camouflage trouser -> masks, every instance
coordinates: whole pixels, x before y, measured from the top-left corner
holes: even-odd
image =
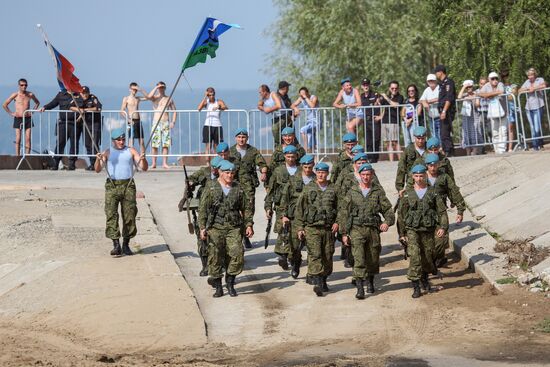
[[[372,276],[379,273],[379,262],[381,250],[381,244],[379,231],[376,228],[363,226],[355,226],[350,230],[351,246],[354,260],[353,271],[353,279],[366,279],[366,276]]]
[[[410,229],[407,229],[408,246],[409,266],[407,274],[407,278],[412,281],[419,280],[422,274],[422,272],[431,273],[435,270],[433,261],[434,251],[434,230],[428,231],[414,231]]]
[[[300,242],[298,238],[297,231],[291,222],[287,224],[288,228],[288,232],[286,235],[283,233],[282,216],[277,214],[274,231],[278,234],[274,251],[277,255],[282,255],[286,254],[291,264],[293,264],[294,258],[301,262],[301,253],[299,249],[300,245]]]
[[[434,254],[434,260],[437,260],[445,258],[445,254],[446,250],[449,246],[449,235],[447,231],[446,231],[445,235],[441,238],[434,236],[435,247]]]
[[[255,210],[255,196],[256,188],[254,182],[247,176],[241,177],[239,182],[241,186],[247,197],[247,199],[251,201],[253,210],[252,215],[254,214]]]
[[[212,228],[208,230],[208,274],[213,278],[221,278],[223,274],[221,269],[226,265],[226,273],[235,276],[242,272],[244,265],[244,249],[242,243],[241,227],[234,228],[221,226]]]
[[[120,202],[122,218],[122,238],[134,238],[137,232],[136,223],[137,208],[136,197],[136,189],[134,181],[129,184],[129,180],[121,180],[115,181],[107,180],[105,187],[105,203],[106,225],[105,233],[107,238],[114,239],[119,239],[121,235],[119,228],[119,215],[118,210]]]
[[[306,227],[305,230],[308,253],[308,275],[313,276],[328,276],[332,274],[333,266],[333,256],[335,249],[334,245],[335,243],[335,238],[330,228],[318,227]]]

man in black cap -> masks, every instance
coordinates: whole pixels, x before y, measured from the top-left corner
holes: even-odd
[[[71,110],[76,112],[81,111],[84,113],[84,122],[77,120],[76,135],[78,140],[81,133],[84,132],[84,142],[87,154],[90,160],[90,164],[86,169],[93,172],[95,163],[97,151],[96,146],[98,150],[101,140],[101,130],[102,126],[101,113],[102,105],[96,96],[90,93],[89,87],[84,86],[79,98],[71,103]],[[85,127],[81,124],[86,124]]]
[[[363,78],[361,85],[361,106],[367,107],[364,112],[366,136],[366,152],[376,152],[380,150],[381,130],[381,121],[382,117],[380,114],[380,108],[375,106],[379,106],[379,95],[371,90],[370,86],[371,84],[369,78]],[[369,162],[374,163],[378,162],[379,154],[374,154],[368,154]]]
[[[444,65],[437,65],[434,70],[434,73],[439,81],[439,92],[438,107],[440,114],[440,133],[441,145],[444,151],[448,156],[452,156],[454,153],[454,149],[451,135],[452,133],[452,123],[455,113],[455,107],[456,93],[455,84],[453,80],[447,77],[446,69]]]

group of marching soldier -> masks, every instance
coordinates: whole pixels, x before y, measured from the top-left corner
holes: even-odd
[[[456,223],[461,222],[465,203],[454,181],[454,174],[450,162],[441,150],[439,140],[433,137],[427,140],[425,127],[419,126],[414,131],[415,139],[401,155],[395,185],[399,193],[398,203],[393,207],[377,177],[375,170],[353,132],[343,135],[344,148],[337,158],[331,172],[328,164],[314,161],[314,157],[307,154],[297,141],[292,126],[282,129],[282,140],[273,153],[269,166],[257,149],[248,144],[248,133],[246,129],[238,129],[235,133],[236,144],[230,147],[225,143],[220,143],[209,166],[202,168],[187,178],[187,191],[180,203],[180,210],[198,211],[198,218],[195,223],[202,265],[201,276],[208,276],[208,283],[215,289],[214,297],[224,296],[222,281],[225,272],[225,282],[229,296],[236,296],[235,277],[242,272],[244,264],[244,247],[251,247],[256,188],[263,182],[267,193],[264,206],[268,220],[276,219],[274,231],[278,234],[274,250],[278,257],[278,264],[295,279],[299,277],[302,260],[302,248],[307,249],[307,267],[306,282],[312,285],[314,292],[318,297],[329,291],[327,281],[332,272],[336,238],[342,242],[342,257],[346,267],[352,268],[353,284],[357,287],[356,299],[365,299],[365,293],[375,293],[374,277],[379,273],[381,246],[380,234],[396,223],[396,210],[399,240],[405,249],[405,257],[409,257],[408,279],[412,282],[414,299],[432,290],[428,274],[437,274],[439,268],[447,262],[445,251],[449,243],[448,230],[447,201],[457,209]],[[192,206],[193,190],[198,187],[199,191]]]

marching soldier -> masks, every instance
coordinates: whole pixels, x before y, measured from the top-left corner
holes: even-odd
[[[313,171],[314,159],[313,155],[305,155],[300,160],[301,167],[295,175],[290,176],[288,182],[282,189],[281,202],[279,208],[283,225],[286,225],[288,229],[290,246],[293,252],[292,259],[293,257],[291,275],[295,279],[299,276],[302,259],[301,250],[305,240],[300,240],[297,234],[296,225],[294,224],[296,203],[305,186],[311,182],[315,182],[316,177]]]
[[[431,138],[427,140],[426,145],[428,152],[436,154],[439,156],[439,165],[438,172],[447,173],[454,181],[454,172],[451,163],[449,159],[441,148],[441,145],[439,139],[435,137],[431,137]]]
[[[351,153],[354,155],[358,154],[359,153],[365,153],[364,147],[361,145],[357,144],[351,149]]]
[[[342,137],[344,148],[338,156],[336,161],[333,166],[330,179],[331,179],[331,182],[336,183],[340,174],[346,171],[352,171],[351,167],[352,159],[354,155],[351,150],[357,145],[357,136],[353,133],[347,133]]]
[[[204,276],[208,275],[208,262],[207,245],[200,237],[196,214],[198,207],[198,203],[204,190],[208,189],[209,185],[217,181],[219,174],[218,170],[222,159],[218,155],[210,160],[210,166],[203,167],[188,177],[188,187],[184,197],[180,201],[178,207],[180,212],[187,209],[185,207],[186,200],[191,200],[189,208],[192,212],[195,231],[197,238],[197,252],[201,258],[202,268],[199,274],[200,276]],[[193,193],[196,187],[199,187],[194,201],[193,199]]]
[[[448,229],[448,220],[446,212],[446,207],[442,199],[436,192],[435,187],[427,185],[426,166],[419,164],[410,169],[415,185],[411,188],[406,188],[401,198],[399,206],[398,227],[400,239],[408,243],[408,252],[410,260],[407,276],[412,282],[413,288],[412,298],[417,298],[421,296],[420,281],[424,290],[431,291],[428,274],[435,271],[434,262],[434,233],[439,238],[443,238]]]
[[[298,169],[297,162],[297,149],[292,145],[286,145],[283,150],[286,163],[276,167],[270,179],[267,189],[267,194],[265,198],[264,207],[268,220],[273,214],[275,210],[276,219],[274,232],[279,234],[277,240],[275,247],[275,252],[278,256],[278,262],[283,270],[288,270],[288,261],[294,267],[294,261],[293,256],[295,252],[291,247],[289,236],[289,231],[290,223],[283,224],[282,219],[282,214],[280,208],[283,190],[285,186],[289,181],[292,176],[301,175]]]
[[[296,138],[294,128],[290,127],[286,127],[281,131],[282,139],[281,144],[277,144],[272,154],[268,172],[268,177],[266,181],[266,187],[269,182],[270,177],[278,166],[282,165],[286,162],[284,151],[283,153],[284,148],[291,145],[296,148],[297,160],[299,160],[306,154],[304,149],[299,143]]]
[[[214,298],[223,296],[222,280],[222,268],[226,266],[226,285],[229,295],[233,297],[237,295],[234,285],[236,276],[242,272],[244,265],[244,251],[242,245],[242,228],[245,227],[245,235],[249,238],[253,236],[253,212],[251,203],[241,185],[234,181],[235,166],[230,161],[222,161],[219,168],[220,176],[216,182],[212,183],[202,196],[199,207],[199,223],[201,240],[208,240],[208,283],[215,288]]]
[[[298,199],[295,212],[295,222],[298,238],[306,240],[308,248],[308,274],[314,285],[313,289],[317,296],[322,296],[324,292],[328,292],[327,279],[332,273],[335,236],[338,231],[337,208],[338,204],[336,187],[328,179],[329,167],[326,163],[320,162],[315,165],[316,182],[311,182],[305,186],[304,190]]]
[[[365,294],[363,286],[365,280],[367,280],[367,293],[374,294],[374,276],[379,273],[379,264],[381,248],[380,232],[386,232],[395,221],[392,205],[379,185],[373,186],[374,170],[370,164],[364,162],[359,169],[360,181],[354,185],[344,194],[341,217],[342,228],[340,229],[344,246],[350,247],[354,257],[353,276],[356,282],[357,291],[356,299],[365,299]],[[380,219],[380,213],[385,220]]]
[[[426,128],[422,126],[418,126],[413,130],[413,134],[415,137],[415,142],[408,145],[400,158],[396,177],[395,186],[398,192],[402,191],[406,185],[407,181],[407,175],[409,174],[412,167],[417,164],[423,164],[423,159],[426,154]]]
[[[236,168],[237,179],[246,193],[247,199],[251,201],[252,215],[254,215],[255,207],[255,193],[256,189],[259,185],[259,181],[265,182],[267,178],[268,168],[264,158],[259,151],[248,143],[248,131],[244,128],[239,128],[235,133],[236,144],[230,148],[230,159],[234,160],[234,164]],[[246,248],[253,248],[248,237],[244,237],[244,244]],[[261,175],[259,180],[256,171],[256,167],[259,167]]]

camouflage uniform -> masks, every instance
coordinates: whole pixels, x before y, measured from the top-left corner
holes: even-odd
[[[423,275],[435,271],[434,264],[434,234],[437,227],[448,231],[448,218],[446,212],[446,207],[442,199],[436,192],[434,187],[428,186],[424,197],[420,199],[413,188],[407,188],[400,201],[398,221],[401,222],[398,228],[400,237],[406,236],[408,240],[408,252],[410,260],[407,276],[410,281],[418,281]]]
[[[246,145],[246,153],[243,158],[238,151],[236,145],[233,145],[230,149],[230,160],[236,167],[236,173],[235,180],[239,181],[243,190],[245,191],[247,198],[251,201],[252,207],[252,215],[254,214],[255,202],[255,190],[259,185],[259,181],[256,169],[256,165],[261,169],[267,166],[266,161],[258,150],[254,147],[248,144]]]
[[[353,275],[353,279],[365,280],[367,276],[373,276],[379,273],[379,262],[381,249],[380,232],[379,228],[381,224],[385,223],[389,226],[393,225],[395,221],[392,205],[384,193],[379,186],[372,186],[366,198],[363,194],[360,185],[357,183],[344,194],[341,206],[342,210],[340,214],[342,226],[340,230],[342,235],[350,236],[351,241],[351,246],[354,258]],[[380,214],[383,215],[384,221],[381,220]]]
[[[338,195],[335,185],[329,182],[324,192],[316,182],[311,182],[305,186],[297,201],[295,209],[295,226],[297,231],[305,231],[306,240],[308,252],[308,275],[311,277],[323,277],[326,286],[326,278],[333,272],[333,259],[335,237],[331,230],[332,225],[337,222]]]
[[[352,157],[348,156],[348,155],[344,149],[338,156],[336,161],[333,166],[330,177],[331,182],[336,183],[338,179],[339,175],[345,172],[353,172],[353,168]]]
[[[397,191],[401,191],[406,185],[411,168],[415,165],[424,163],[424,157],[429,153],[425,147],[422,155],[417,151],[414,143],[412,143],[407,146],[405,150],[401,155],[398,165],[398,167],[395,184]]]
[[[226,264],[226,273],[234,277],[242,272],[244,264],[244,250],[242,246],[242,227],[253,226],[253,219],[252,208],[244,190],[237,182],[233,182],[228,195],[224,195],[221,185],[217,180],[209,185],[208,189],[203,192],[199,208],[199,228],[207,230],[208,240],[208,273],[211,278],[218,279],[222,277],[222,269]]]
[[[448,174],[453,180],[455,179],[454,175],[454,171],[452,167],[451,163],[449,159],[444,153],[440,152],[438,153],[439,159],[439,167],[438,171],[444,173]]]
[[[106,225],[105,234],[107,238],[114,240],[118,240],[121,235],[119,228],[119,217],[118,208],[120,203],[123,223],[122,228],[122,238],[127,239],[133,238],[137,234],[136,221],[136,216],[138,212],[136,198],[136,187],[133,179],[119,180],[112,180],[108,179],[105,184],[105,203]]]
[[[285,157],[283,153],[283,150],[286,145],[281,144],[277,144],[273,150],[269,166],[268,174],[265,186],[267,190],[270,180],[271,176],[277,167],[285,164]],[[292,144],[296,148],[297,162],[303,157],[306,153],[303,147],[297,142],[296,138]]]

